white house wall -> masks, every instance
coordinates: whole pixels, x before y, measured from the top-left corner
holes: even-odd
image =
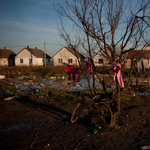
[[[145,68],[149,68],[150,66],[150,60],[148,59],[143,59],[144,66]]]
[[[44,64],[40,63],[40,59],[39,61],[37,57],[36,57],[27,50],[25,49],[19,53],[15,58],[15,65],[18,66],[29,66],[29,59],[32,59],[32,64],[33,66],[37,66],[38,64],[42,64],[42,65]],[[20,63],[20,59],[23,59],[23,63]]]
[[[55,66],[58,65],[62,65],[64,63],[68,64],[68,59],[72,59],[72,63],[71,65],[73,65],[73,64],[76,65],[78,64],[78,61],[76,57],[70,52],[65,48],[64,48],[58,52],[53,58],[53,61]],[[58,59],[62,59],[62,63],[58,63]]]
[[[109,62],[106,58],[102,56],[100,52],[98,54],[94,56],[94,62],[95,66],[106,66]],[[103,63],[99,63],[99,59],[103,59]]]
[[[8,66],[8,58],[1,58],[0,61],[0,66]]]
[[[37,65],[39,66],[43,66],[43,58],[38,58],[37,61]]]
[[[131,60],[129,59],[127,59],[124,67],[126,68],[130,68],[131,66]]]
[[[143,59],[144,67],[146,68],[150,68],[150,60],[148,59]],[[128,59],[125,65],[125,68],[130,68],[131,66],[131,61],[132,60]]]

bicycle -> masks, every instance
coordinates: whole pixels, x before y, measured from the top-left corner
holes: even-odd
[[[90,108],[86,99],[84,95],[83,95],[81,100],[77,105],[74,110],[71,117],[71,122],[74,123],[78,121],[80,119],[84,118],[85,116],[90,117],[92,122],[97,129],[102,131],[103,130],[108,130],[110,127],[112,123],[112,116],[113,118],[112,112],[108,104],[106,103],[107,99],[104,100],[99,102],[95,102],[97,100],[101,98],[98,96],[96,96],[93,98],[94,100],[94,103],[91,108]]]

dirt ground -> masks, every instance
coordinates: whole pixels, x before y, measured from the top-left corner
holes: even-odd
[[[77,103],[75,101],[65,104],[61,102],[50,99],[46,96],[41,98],[31,99],[30,96],[24,96],[18,99],[14,100],[4,101],[1,97],[0,104],[0,149],[15,150],[28,150],[32,149],[43,150],[140,150],[142,146],[146,146],[150,145],[150,96],[130,96],[129,94],[128,99],[121,100],[121,111],[117,118],[118,128],[112,128],[107,131],[100,131],[96,134],[93,134],[90,128],[91,123],[90,119],[85,120],[74,124],[70,122],[70,118],[71,114]]]

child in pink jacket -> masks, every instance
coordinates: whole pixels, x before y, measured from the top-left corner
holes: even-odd
[[[116,75],[120,86],[120,88],[124,88],[124,84],[121,73],[121,65],[119,63],[113,62],[112,67],[113,68],[111,68],[114,74],[113,79],[114,82],[115,80]]]

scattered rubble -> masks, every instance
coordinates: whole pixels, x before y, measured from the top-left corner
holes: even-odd
[[[7,96],[5,99],[6,100],[12,100],[15,98],[11,96],[9,98],[8,95],[18,95],[22,94],[23,95],[26,93],[35,94],[39,94],[45,91],[46,87],[48,89],[56,88],[61,89],[65,89],[69,91],[77,91],[87,89],[89,88],[88,85],[86,78],[83,76],[81,76],[81,81],[74,84],[74,86],[72,85],[71,84],[72,81],[68,81],[68,78],[63,76],[64,77],[58,77],[56,78],[54,77],[50,79],[46,79],[41,77],[40,80],[36,75],[28,76],[23,75],[12,79],[13,78],[6,78],[2,79],[3,88],[3,92],[6,92]],[[126,93],[132,96],[144,95],[148,95],[150,94],[149,85],[149,78],[146,82],[146,80],[143,80],[141,81],[142,85],[138,85],[135,89],[130,91],[130,90]],[[106,88],[109,90],[114,90],[116,86],[116,83],[112,81],[112,76],[106,76],[106,80],[107,80],[106,84]],[[102,87],[95,79],[95,85],[97,89],[102,89]],[[93,84],[93,78],[91,75],[91,84]],[[99,76],[102,78],[105,76],[103,75]],[[131,87],[130,87],[131,89],[133,88]],[[0,77],[2,76],[1,74]]]
[[[14,96],[10,97],[4,98],[4,100],[13,100],[21,97],[18,96]]]
[[[5,77],[5,75],[0,75],[0,79],[4,79]]]

